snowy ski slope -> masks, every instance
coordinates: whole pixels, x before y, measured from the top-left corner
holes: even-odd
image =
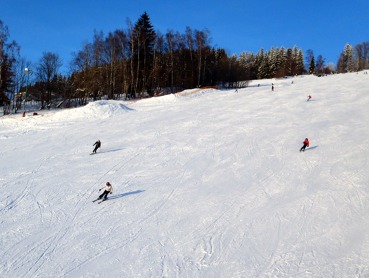
[[[307,76],[284,79],[252,81],[249,88],[234,90],[207,89],[194,93],[182,93],[133,102],[115,101],[98,101],[81,108],[42,112],[37,116],[15,115],[0,117],[0,277],[294,277],[369,277],[369,75],[360,72],[322,77]],[[100,204],[92,203],[107,180],[113,185],[114,193],[109,200]],[[97,155],[89,155],[97,138],[103,141]],[[312,145],[303,153],[298,152],[306,136]],[[306,101],[310,93],[313,100]],[[276,88],[271,91],[272,82]]]

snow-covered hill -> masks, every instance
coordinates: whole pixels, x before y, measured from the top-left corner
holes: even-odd
[[[326,77],[305,76],[279,80],[252,81],[249,87],[238,91],[207,89],[132,102],[114,101],[99,101],[78,109],[44,112],[36,116],[14,115],[0,118],[0,277],[314,277],[369,277],[369,111],[369,75],[360,72]],[[107,180],[113,185],[114,193],[109,200],[100,204],[92,203]],[[97,155],[90,155],[97,138],[103,141]],[[306,136],[312,145],[303,153],[298,152]],[[310,93],[312,101],[305,101]],[[272,82],[276,90],[271,91]]]

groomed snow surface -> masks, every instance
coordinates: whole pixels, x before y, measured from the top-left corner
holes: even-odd
[[[253,81],[248,88],[236,90],[192,90],[177,94],[131,102],[117,101],[96,101],[82,108],[40,112],[36,117],[29,113],[24,119],[20,114],[0,117],[0,277],[287,277],[369,277],[369,75],[360,72],[325,77],[307,76],[282,79]],[[92,202],[108,180],[115,189],[109,200],[100,204]],[[103,145],[96,155],[91,155],[93,144],[99,138]],[[307,136],[311,147],[300,153],[302,142]],[[309,94],[312,101],[306,101]]]

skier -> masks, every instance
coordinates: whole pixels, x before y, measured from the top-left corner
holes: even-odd
[[[100,192],[103,188],[104,190],[104,191],[100,196],[99,194],[99,198],[97,200],[104,198],[102,199],[105,200],[106,200],[109,193],[112,194],[113,190],[112,186],[108,181],[105,186],[99,189]]]
[[[95,147],[92,153],[96,153],[97,149],[101,147],[101,141],[100,140],[96,141],[93,145],[94,147],[95,145]]]
[[[309,95],[307,101],[308,101],[312,98],[311,95]]]
[[[274,91],[274,84],[272,82],[272,91]]]
[[[309,146],[309,142],[308,138],[305,138],[304,142],[303,140],[303,145],[300,150],[300,152],[303,151],[304,152],[307,146],[308,148]]]

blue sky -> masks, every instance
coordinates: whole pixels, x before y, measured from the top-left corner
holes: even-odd
[[[244,51],[258,52],[262,48],[268,50],[272,47],[292,47],[296,44],[305,54],[308,49],[314,50],[315,56],[323,55],[327,63],[336,62],[346,43],[354,45],[369,40],[369,0],[342,1],[314,0],[307,1],[278,0],[270,1],[214,0],[210,1],[192,0],[181,1],[157,0],[97,0],[93,1],[79,0],[50,1],[40,0],[0,0],[0,18],[9,29],[11,40],[15,40],[21,47],[22,55],[35,64],[41,57],[43,52],[49,51],[59,54],[66,70],[73,54],[81,49],[83,42],[92,41],[94,30],[102,31],[106,34],[117,29],[127,29],[127,18],[134,23],[146,10],[155,29],[165,33],[168,29],[184,33],[186,26],[200,30],[207,28],[210,32],[213,46],[225,48],[229,54],[239,54]]]

